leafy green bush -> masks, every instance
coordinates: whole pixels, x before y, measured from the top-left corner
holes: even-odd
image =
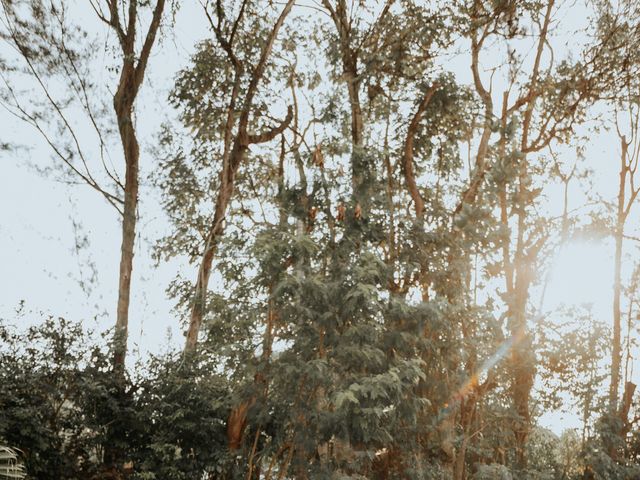
[[[21,332],[0,323],[0,384],[2,388],[0,399],[0,438],[24,452],[24,467],[30,478],[46,480],[117,478],[124,474],[141,479],[178,479],[197,478],[207,471],[224,469],[226,454],[225,424],[229,409],[227,381],[217,374],[216,365],[197,356],[187,360],[178,355],[167,355],[136,366],[132,377],[118,378],[109,368],[111,356],[107,342],[97,340],[79,324],[62,319],[48,318],[41,324]],[[1,450],[10,461],[9,451]],[[115,452],[118,464],[111,460]]]

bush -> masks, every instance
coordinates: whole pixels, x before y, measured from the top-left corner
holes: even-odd
[[[49,318],[40,325],[21,333],[0,323],[0,384],[2,388],[0,399],[0,438],[24,452],[25,467],[30,477],[42,480],[67,480],[118,477],[126,474],[133,478],[162,480],[198,478],[206,471],[222,471],[226,463],[225,424],[229,409],[227,380],[216,373],[216,365],[196,356],[187,361],[177,354],[148,360],[145,364],[137,365],[131,378],[114,375],[110,367],[110,349],[104,337],[97,339],[78,324],[62,319]]]

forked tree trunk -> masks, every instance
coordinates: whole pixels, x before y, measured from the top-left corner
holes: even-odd
[[[121,48],[122,66],[117,90],[113,98],[113,106],[116,116],[125,162],[124,203],[122,217],[121,255],[119,269],[118,297],[116,315],[114,355],[114,370],[120,374],[124,374],[128,332],[130,299],[137,217],[139,186],[139,146],[133,121],[134,104],[144,79],[149,57],[157,35],[164,10],[165,0],[157,0],[153,9],[152,17],[140,51],[136,55],[136,34],[139,0],[129,0],[127,9],[128,17],[125,26],[121,21],[118,0],[108,0],[109,19],[97,12],[101,19],[109,25],[115,32]]]
[[[139,146],[133,122],[133,103],[139,86],[135,82],[135,69],[133,63],[125,60],[121,74],[118,88],[113,100],[113,105],[116,116],[125,162],[125,172],[124,203],[122,221],[121,254],[120,260],[117,311],[115,330],[114,361],[114,369],[120,373],[124,373],[124,364],[126,356],[131,285],[135,239],[139,183]]]
[[[236,70],[236,83],[233,90],[228,119],[225,128],[228,142],[234,145],[223,160],[223,165],[220,177],[221,183],[216,200],[216,204],[213,221],[209,230],[201,260],[193,296],[188,329],[186,333],[185,352],[193,351],[196,347],[206,308],[206,299],[213,261],[217,247],[224,230],[224,221],[234,191],[236,174],[249,149],[249,145],[268,142],[280,134],[289,126],[293,113],[290,107],[285,119],[279,125],[264,133],[253,135],[248,132],[250,111],[261,80],[264,75],[266,65],[279,31],[293,6],[295,0],[288,0],[272,29],[262,49],[260,58],[251,76],[242,105],[242,113],[235,124],[235,106],[239,84],[239,73],[244,69],[233,51],[233,45],[224,39],[221,32],[217,31],[218,39],[222,44]],[[231,140],[234,129],[235,134]]]

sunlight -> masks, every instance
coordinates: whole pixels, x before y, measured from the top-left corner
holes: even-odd
[[[578,242],[568,244],[559,251],[555,258],[551,267],[550,277],[546,292],[545,309],[554,309],[562,305],[569,306],[591,305],[595,314],[606,314],[611,303],[612,291],[612,263],[609,246],[604,242],[594,243]]]

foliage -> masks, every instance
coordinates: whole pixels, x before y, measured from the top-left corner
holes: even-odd
[[[110,372],[110,357],[107,345],[77,323],[62,319],[47,318],[39,325],[21,332],[4,324],[0,325],[3,343],[0,353],[0,375],[4,392],[0,399],[0,437],[9,444],[19,446],[25,468],[31,477],[41,479],[69,479],[92,478],[96,475],[109,475],[102,464],[106,445],[116,446],[126,452],[126,463],[120,467],[138,478],[187,479],[227,461],[222,444],[225,438],[224,420],[228,411],[228,387],[225,380],[215,373],[215,367],[209,362],[170,357],[157,358],[137,367],[141,379],[127,382],[124,399]]]
[[[114,345],[77,323],[51,318],[23,331],[0,324],[1,440],[24,451],[25,468],[33,478],[236,479],[332,478],[375,479],[504,479],[635,478],[640,449],[634,385],[629,381],[618,399],[616,379],[603,360],[609,354],[609,328],[587,310],[544,311],[545,270],[553,254],[579,232],[594,230],[569,209],[569,183],[584,179],[579,167],[584,144],[576,132],[608,101],[618,109],[636,100],[621,98],[640,62],[626,44],[637,44],[640,23],[634,7],[622,2],[624,15],[614,14],[608,1],[591,6],[597,21],[584,26],[583,42],[572,51],[554,49],[570,34],[561,20],[576,7],[554,2],[475,1],[463,2],[354,2],[324,0],[310,4],[223,0],[202,4],[211,35],[197,44],[187,64],[177,73],[168,101],[179,121],[161,127],[152,177],[170,224],[153,251],[158,262],[176,258],[199,272],[193,279],[179,271],[168,290],[178,318],[189,320],[185,351],[130,362],[128,371],[112,369]],[[538,415],[561,408],[580,410],[583,432],[567,431],[560,438],[538,424]],[[624,294],[627,319],[627,362],[631,362],[633,319],[637,311],[638,268]],[[562,216],[553,215],[547,194],[553,184],[566,189]],[[22,43],[32,36],[37,52],[45,48],[47,36],[24,25]],[[579,158],[570,170],[557,151],[575,148]],[[451,58],[466,62],[473,77],[469,82],[452,66]],[[602,391],[610,376],[614,401],[606,402]],[[61,73],[54,64],[40,73],[53,78]],[[321,13],[313,23],[304,14],[308,10]],[[622,243],[624,225],[614,232]]]

